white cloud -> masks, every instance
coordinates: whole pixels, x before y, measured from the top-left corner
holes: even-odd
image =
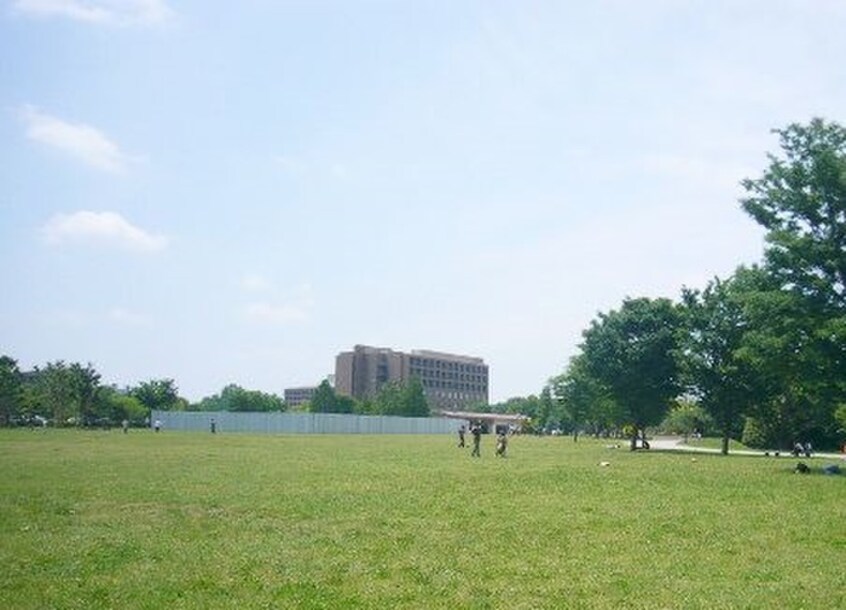
[[[86,244],[97,244],[117,247],[131,251],[152,252],[164,249],[167,244],[167,238],[161,235],[149,233],[131,224],[119,214],[112,212],[79,211],[72,214],[55,214],[42,229],[47,244],[58,245],[79,243]]]
[[[59,150],[96,169],[116,173],[124,173],[129,159],[117,145],[98,129],[85,124],[73,124],[43,113],[30,106],[25,106],[22,112],[22,117],[27,126],[27,137],[32,140]]]
[[[173,12],[164,0],[17,0],[12,6],[20,12],[38,17],[63,17],[92,24],[126,26],[131,25],[158,25],[166,22],[173,16]]]

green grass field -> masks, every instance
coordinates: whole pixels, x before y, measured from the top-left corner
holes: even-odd
[[[0,430],[0,606],[4,608],[498,608],[519,609],[556,608],[846,608],[846,477],[818,474],[824,460],[812,460],[816,474],[793,475],[794,459],[614,451],[587,439],[514,437],[508,459],[495,459],[490,436],[483,439],[483,457],[474,460],[448,436],[272,436],[133,431],[90,432],[45,430]]]

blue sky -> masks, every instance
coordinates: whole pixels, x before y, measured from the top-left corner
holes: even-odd
[[[18,0],[4,3],[0,17],[0,238],[4,285],[0,308],[0,348],[26,368],[59,359],[93,363],[108,384],[131,385],[150,378],[172,377],[189,400],[211,395],[229,383],[281,394],[284,387],[315,384],[334,369],[334,355],[359,343],[404,349],[428,349],[481,356],[490,366],[492,401],[538,392],[576,353],[581,332],[599,312],[618,307],[625,296],[677,297],[682,286],[698,287],[762,256],[762,231],[738,208],[739,180],[757,176],[778,144],[770,129],[819,117],[846,123],[846,4],[836,1],[604,1],[577,3],[516,1],[312,1]]]

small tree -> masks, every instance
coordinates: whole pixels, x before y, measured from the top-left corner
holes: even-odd
[[[8,356],[2,356],[0,359],[0,425],[8,425],[12,423],[13,419],[19,415],[22,408],[23,397],[22,388],[22,378],[16,361]]]
[[[399,382],[394,381],[390,381],[383,384],[374,400],[376,412],[383,415],[402,415],[404,410],[405,394],[403,385]]]
[[[327,380],[323,380],[315,391],[310,401],[310,408],[311,412],[320,413],[336,413],[337,397],[334,390]]]
[[[682,434],[686,443],[688,441],[689,435],[697,431],[701,432],[710,426],[711,419],[707,412],[698,404],[690,400],[680,400],[672,408],[660,427],[668,434]]]
[[[551,380],[552,390],[554,396],[564,410],[573,434],[573,441],[577,443],[580,430],[592,423],[595,430],[606,427],[611,424],[614,418],[610,417],[612,401],[606,388],[597,380],[591,376],[586,367],[587,362],[584,354],[579,354],[571,359],[568,367],[565,373],[556,377]]]
[[[412,377],[403,389],[403,403],[402,414],[409,417],[428,417],[430,414],[430,410],[421,381],[416,377]]]
[[[72,363],[69,368],[70,379],[73,385],[73,392],[77,405],[77,411],[82,421],[86,422],[103,416],[96,413],[96,403],[98,394],[101,388],[100,383],[100,375],[96,372],[91,363],[89,363],[84,367],[78,363]]]
[[[838,438],[839,445],[845,449],[846,449],[846,404],[840,404],[835,411],[834,416],[836,427],[835,433]]]
[[[349,414],[357,412],[357,401],[352,397],[343,395],[335,394],[335,412],[338,413]]]
[[[754,417],[747,417],[744,426],[741,438],[741,441],[745,446],[753,448],[763,448],[769,446],[769,440],[770,436],[766,426],[761,421]]]
[[[142,423],[148,412],[144,406],[138,399],[124,391],[119,390],[112,386],[101,387],[97,396],[95,408],[95,412],[98,417],[103,417],[115,422],[126,420],[133,424],[138,425]]]

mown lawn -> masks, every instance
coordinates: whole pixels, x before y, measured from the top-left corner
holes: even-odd
[[[793,459],[627,452],[585,439],[516,437],[505,460],[493,458],[492,438],[483,438],[483,458],[473,459],[447,436],[270,436],[134,431],[129,433],[43,430],[0,430],[0,608],[652,608],[846,608],[846,478],[818,474],[824,460],[812,460],[816,474],[793,475]]]

